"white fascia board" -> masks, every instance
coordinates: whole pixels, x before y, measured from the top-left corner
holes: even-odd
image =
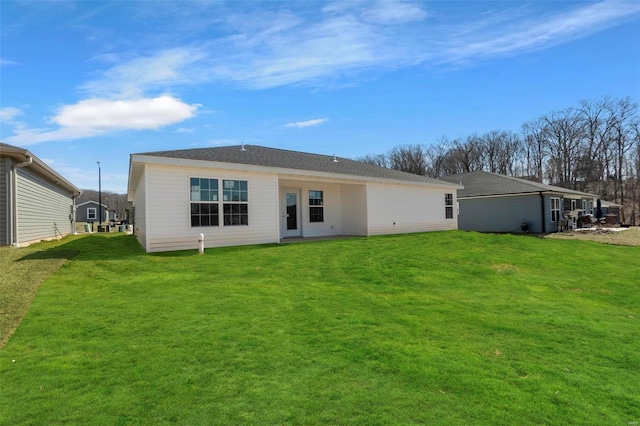
[[[309,180],[317,179],[330,180],[338,180],[352,183],[356,182],[360,183],[371,182],[387,183],[405,185],[433,187],[440,187],[444,189],[462,189],[462,186],[448,182],[435,183],[373,177],[307,170],[293,169],[254,165],[211,161],[140,155],[132,154],[131,164],[138,163],[184,167],[214,168],[217,169],[276,174],[282,179]]]
[[[43,177],[50,182],[68,191],[74,196],[80,195],[82,191],[48,165],[28,150],[17,147],[2,147],[2,154],[13,158],[21,162],[25,161],[29,158],[32,158],[32,163],[25,167],[32,170],[37,174]]]
[[[587,197],[595,197],[594,195],[588,194],[573,194],[557,191],[535,191],[531,192],[526,192],[506,194],[492,194],[473,196],[466,196],[458,197],[458,200],[476,199],[489,198],[501,198],[508,197],[527,196],[543,194],[543,195],[556,196],[561,196],[564,198],[570,198],[579,199]]]
[[[565,192],[561,191],[543,191],[543,194],[548,195],[559,195],[563,197],[564,198],[572,199],[593,198],[597,198],[597,196],[592,194],[576,192],[576,193]]]
[[[457,199],[461,201],[464,200],[478,199],[491,198],[501,198],[510,197],[527,196],[538,195],[540,194],[539,190],[534,192],[519,193],[503,194],[492,194],[473,196],[458,196]]]

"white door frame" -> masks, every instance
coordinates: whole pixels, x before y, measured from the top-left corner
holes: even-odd
[[[281,189],[280,204],[280,220],[281,238],[287,238],[302,237],[302,215],[300,191],[299,189],[285,188]],[[296,227],[294,229],[289,229],[290,211],[288,214],[287,209],[288,195],[292,194],[296,196],[296,205],[295,212],[296,220],[295,224],[290,224]]]

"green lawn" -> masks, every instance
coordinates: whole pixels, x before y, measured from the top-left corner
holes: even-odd
[[[25,319],[0,353],[0,423],[5,424],[285,424],[582,425],[624,425],[640,421],[640,247],[620,247],[594,243],[451,231],[434,233],[219,249],[146,255],[131,235],[105,234],[68,238],[31,256],[35,259],[71,258],[41,285]]]

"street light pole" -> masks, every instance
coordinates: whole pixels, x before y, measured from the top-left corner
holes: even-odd
[[[102,226],[102,212],[101,193],[101,172],[100,161],[97,161],[97,162],[99,169],[99,204],[98,208],[99,212],[99,225]]]

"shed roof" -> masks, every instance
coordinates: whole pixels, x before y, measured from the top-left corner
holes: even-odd
[[[230,163],[277,168],[291,169],[301,171],[312,171],[373,178],[399,180],[411,182],[430,183],[442,186],[454,186],[450,182],[377,166],[345,158],[339,157],[251,145],[236,145],[223,147],[201,148],[140,153],[131,155],[138,155]]]
[[[546,192],[552,192],[585,197],[597,197],[593,194],[591,194],[523,179],[482,171],[476,171],[465,173],[446,176],[441,178],[443,180],[462,184],[465,188],[458,191],[458,198],[488,196],[509,195]]]

